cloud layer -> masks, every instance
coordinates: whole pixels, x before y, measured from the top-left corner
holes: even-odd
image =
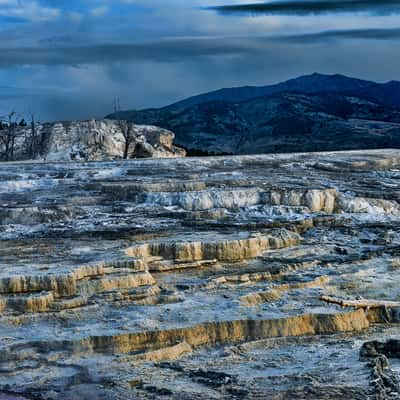
[[[298,44],[309,44],[334,40],[343,40],[347,39],[360,40],[400,40],[400,28],[389,28],[387,29],[362,29],[332,30],[301,34],[243,37],[186,38],[186,37],[127,43],[94,44],[88,45],[64,45],[69,42],[67,38],[60,38],[61,45],[44,46],[38,47],[5,48],[1,49],[0,67],[6,68],[24,65],[71,66],[78,66],[90,64],[112,64],[130,61],[147,61],[163,63],[175,63],[190,60],[201,57],[213,57],[233,55],[246,55],[257,54],[261,55],[268,50],[272,50],[277,43]]]
[[[345,13],[364,12],[378,14],[396,14],[400,13],[400,3],[396,0],[381,0],[377,1],[371,0],[349,0],[331,1],[311,0],[303,1],[277,1],[260,3],[234,4],[209,7],[224,13],[249,13],[253,14],[280,15],[301,15],[335,13]]]

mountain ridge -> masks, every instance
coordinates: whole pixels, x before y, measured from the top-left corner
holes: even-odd
[[[171,107],[175,108],[176,106],[197,104],[201,102],[216,100],[224,100],[220,98],[225,96],[225,101],[243,101],[287,91],[293,91],[304,92],[304,88],[298,87],[304,83],[315,84],[315,80],[319,80],[319,86],[323,85],[318,91],[314,90],[307,90],[308,93],[327,92],[334,91],[330,85],[326,85],[328,80],[342,81],[353,82],[353,87],[371,87],[375,85],[384,85],[389,83],[379,83],[355,78],[351,78],[344,75],[338,74],[327,75],[314,72],[314,74],[304,75],[281,82],[275,84],[258,86],[256,85],[249,85],[223,88],[208,92],[192,96],[161,108]],[[235,98],[235,92],[247,92],[253,92],[246,95],[242,94],[241,98]],[[390,81],[392,82],[400,84],[398,81]]]
[[[250,154],[264,152],[281,152],[347,150],[366,148],[400,147],[400,82],[394,81],[380,83],[348,77],[339,74],[329,75],[314,73],[269,86],[249,86],[234,88],[227,88],[191,97],[164,107],[134,111],[122,111],[107,118],[122,118],[136,123],[157,125],[175,132],[177,144],[186,148],[190,154]]]

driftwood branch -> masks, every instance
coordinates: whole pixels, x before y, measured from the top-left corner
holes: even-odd
[[[385,307],[389,308],[400,307],[400,302],[392,301],[370,300],[365,299],[357,300],[348,300],[330,296],[322,295],[319,299],[327,303],[340,305],[342,307],[349,307],[366,309],[375,308]]]

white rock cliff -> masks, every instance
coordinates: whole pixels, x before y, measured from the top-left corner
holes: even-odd
[[[32,159],[54,161],[91,161],[116,160],[124,158],[125,146],[127,146],[127,158],[168,158],[185,156],[185,151],[173,145],[174,133],[158,127],[146,125],[137,125],[120,121],[104,120],[88,120],[86,121],[71,121],[36,124],[33,136],[31,126],[18,127],[16,136],[14,160],[27,159]],[[128,146],[123,129],[129,129],[129,141]]]

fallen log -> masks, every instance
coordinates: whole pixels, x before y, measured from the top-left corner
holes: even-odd
[[[342,299],[337,297],[322,295],[319,300],[332,304],[336,304],[342,307],[351,307],[359,309],[366,309],[386,307],[387,308],[393,308],[400,307],[400,302],[394,301],[370,300],[365,299],[357,300],[350,300]]]

